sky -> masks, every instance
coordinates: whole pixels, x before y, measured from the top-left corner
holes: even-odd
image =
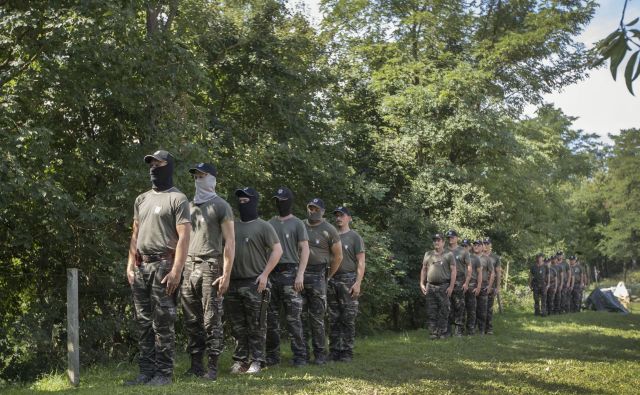
[[[638,92],[636,96],[632,96],[627,89],[623,77],[624,65],[618,71],[618,80],[614,81],[610,73],[607,60],[602,68],[590,71],[588,77],[582,81],[566,87],[561,91],[544,96],[545,101],[551,103],[562,109],[564,113],[570,116],[577,117],[573,125],[575,129],[580,129],[588,133],[596,133],[601,137],[603,142],[610,144],[609,134],[618,134],[621,129],[634,128],[640,128],[640,78],[634,84],[634,90]],[[600,0],[594,17],[577,40],[583,42],[589,49],[596,42],[615,30],[619,24],[625,0]],[[289,6],[294,7],[303,7],[311,20],[316,24],[322,19],[319,9],[319,0],[289,0]],[[640,0],[630,0],[627,6],[625,21],[628,22],[640,16]],[[536,109],[532,107],[527,109],[526,114],[532,114]]]

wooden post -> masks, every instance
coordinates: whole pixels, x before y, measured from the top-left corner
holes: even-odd
[[[68,362],[68,376],[72,385],[79,386],[79,370],[80,366],[79,357],[79,312],[78,289],[78,268],[69,268],[67,271],[67,340]]]
[[[502,289],[506,291],[508,287],[509,275],[509,271],[510,263],[511,262],[507,261],[505,274],[503,284],[504,284]]]

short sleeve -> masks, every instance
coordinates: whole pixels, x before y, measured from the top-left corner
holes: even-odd
[[[231,207],[229,203],[223,200],[222,201],[221,208],[219,216],[219,223],[222,224],[225,222],[230,221],[234,221],[234,215]]]
[[[468,266],[469,265],[471,264],[471,257],[469,252],[465,251],[465,254],[463,256],[463,263]]]
[[[180,193],[180,197],[176,197],[175,206],[175,212],[174,212],[176,223],[177,225],[187,223],[191,223],[191,218],[190,211],[189,202],[185,195],[181,194]]]
[[[309,239],[308,233],[306,227],[302,221],[297,221],[296,226],[296,236],[298,241],[308,241]]]
[[[273,226],[267,222],[264,222],[263,232],[263,239],[265,244],[267,248],[271,248],[276,244],[280,243],[279,239],[275,230]]]
[[[135,199],[134,206],[134,213],[133,217],[134,221],[138,221],[139,219],[139,197]]]
[[[423,257],[422,264],[422,266],[428,266],[429,251],[428,253],[427,251]]]
[[[360,235],[356,235],[356,242],[354,247],[354,251],[356,255],[360,253],[366,252],[365,251],[365,247],[363,239]]]
[[[332,245],[336,243],[341,241],[340,237],[336,229],[336,228],[331,225],[329,233],[330,233],[329,244]]]

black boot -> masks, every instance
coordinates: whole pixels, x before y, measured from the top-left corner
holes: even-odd
[[[217,374],[218,356],[216,355],[209,355],[208,369],[207,373],[202,376],[205,378],[213,381],[217,380]]]
[[[185,373],[185,375],[191,376],[202,377],[205,373],[203,363],[203,358],[202,354],[191,354],[191,366]]]

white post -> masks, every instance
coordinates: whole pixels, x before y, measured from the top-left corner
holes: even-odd
[[[80,377],[79,374],[80,365],[79,358],[79,314],[78,291],[78,268],[71,268],[67,270],[67,340],[68,362],[68,375],[71,385],[78,386]]]

